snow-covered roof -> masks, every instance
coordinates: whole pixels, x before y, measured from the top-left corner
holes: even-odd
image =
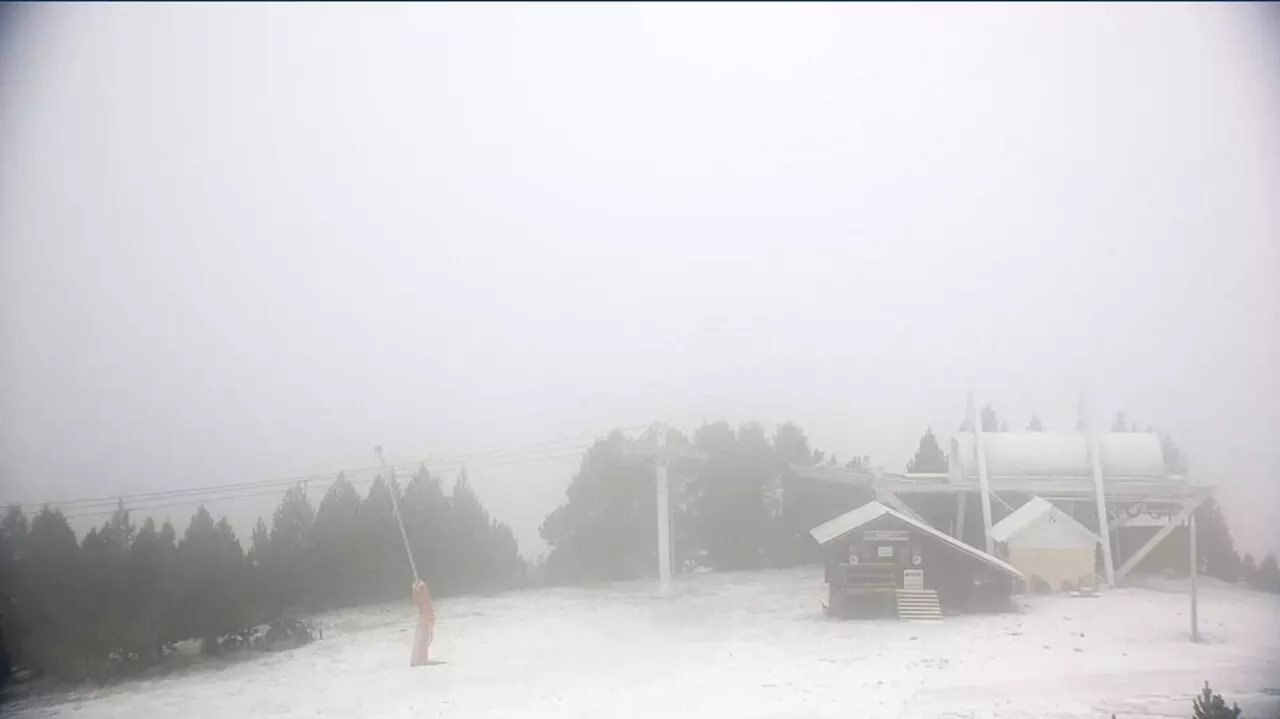
[[[1087,434],[1080,432],[989,432],[983,434],[988,476],[994,478],[1050,477],[1059,478],[1092,478],[1092,467]],[[1109,478],[1168,479],[1169,473],[1165,467],[1160,437],[1153,433],[1102,433],[1097,436],[1103,476]],[[951,446],[951,473],[975,478],[978,474],[974,433],[960,432],[953,436]]]
[[[872,502],[846,513],[812,529],[809,534],[820,544],[826,544],[880,517],[888,515],[957,549],[1018,579],[1025,579],[1024,575],[1011,565],[940,531],[920,521],[898,512],[876,501]]]
[[[992,527],[991,536],[996,542],[1007,542],[1010,537],[1016,534],[1040,517],[1054,508],[1050,502],[1039,497],[1033,497],[1032,499],[999,522]]]
[[[820,544],[825,544],[883,515],[889,508],[875,501],[873,501],[826,522],[810,530],[811,536]]]
[[[1039,497],[1033,497],[1031,500],[992,527],[991,535],[995,541],[1004,543],[1015,537],[1047,515],[1052,515],[1055,522],[1061,525],[1061,531],[1069,533],[1065,536],[1077,535],[1078,539],[1071,539],[1072,543],[1083,540],[1086,544],[1098,541],[1096,535],[1086,527],[1055,507],[1051,502]]]

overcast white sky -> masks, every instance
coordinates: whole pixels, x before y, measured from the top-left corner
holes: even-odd
[[[818,447],[901,469],[926,424],[948,435],[961,418],[968,382],[1017,429],[1036,411],[1052,429],[1074,426],[1077,394],[1086,385],[1099,420],[1118,409],[1172,433],[1200,475],[1214,480],[1245,549],[1280,549],[1280,382],[1280,58],[1275,11],[1245,5],[733,6],[142,5],[46,5],[23,9],[0,53],[0,498],[25,501],[237,482],[372,462],[373,444],[389,446],[395,459],[500,447],[662,419],[690,430],[705,419],[799,421]],[[576,461],[473,472],[481,496],[533,554],[540,518],[559,501]],[[249,517],[263,508],[211,507]]]

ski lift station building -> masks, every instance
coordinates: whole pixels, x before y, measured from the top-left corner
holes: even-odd
[[[899,513],[920,521],[928,514],[931,526],[961,541],[976,533],[966,508],[976,502],[981,509],[981,532],[974,546],[995,557],[1000,542],[1015,567],[1021,562],[1056,588],[1065,580],[1077,583],[1083,573],[1089,533],[1092,537],[1104,582],[1113,587],[1213,494],[1211,486],[1190,481],[1177,467],[1166,465],[1161,439],[1155,432],[1081,432],[958,432],[951,438],[947,472],[929,474],[893,474],[874,469],[825,465],[793,468],[797,477],[831,484],[848,485],[859,495],[868,496]],[[1125,541],[1126,557],[1115,554],[1126,525],[1140,517],[1155,517],[1164,525],[1140,545]],[[1049,510],[1039,501],[997,535],[994,524],[1034,498],[1050,505]],[[1083,526],[1084,532],[1063,520],[1063,516]]]

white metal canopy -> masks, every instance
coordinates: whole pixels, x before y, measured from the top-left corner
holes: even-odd
[[[983,442],[988,474],[992,478],[1027,478],[1092,479],[1092,467],[1088,434],[1077,432],[983,432]],[[1112,479],[1169,480],[1171,475],[1164,462],[1163,451],[1159,435],[1152,433],[1111,432],[1097,434],[1099,457],[1102,473]],[[978,467],[974,433],[958,432],[951,438],[950,473],[957,478],[978,476]]]

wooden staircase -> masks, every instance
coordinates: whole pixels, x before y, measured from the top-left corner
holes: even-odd
[[[895,591],[896,596],[897,610],[900,620],[907,621],[940,621],[942,616],[937,596],[936,590],[899,589]]]

